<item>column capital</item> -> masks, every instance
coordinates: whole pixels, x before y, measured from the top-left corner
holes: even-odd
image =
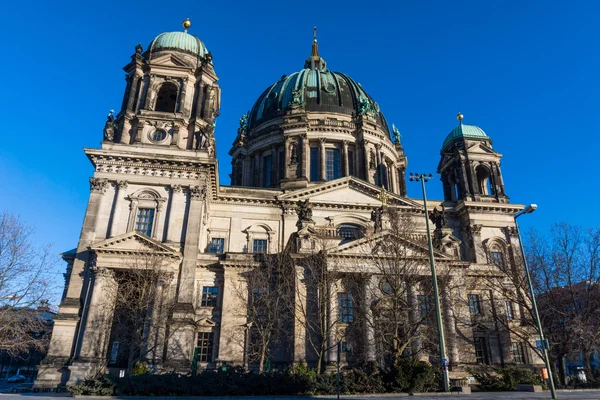
[[[105,267],[97,267],[95,266],[91,268],[91,270],[96,278],[97,279],[114,279],[115,275],[113,270]]]
[[[183,188],[182,185],[176,184],[171,184],[169,187],[172,193],[181,193],[183,192]]]
[[[319,137],[318,139],[320,143],[320,144],[324,144],[326,141],[326,137]]]
[[[190,186],[189,190],[191,199],[194,200],[205,200],[206,196],[206,188],[202,188],[199,186]]]
[[[99,193],[104,194],[109,186],[108,181],[107,179],[97,178],[90,178],[90,191],[93,193]]]
[[[124,180],[120,180],[122,181],[117,181],[115,186],[119,188],[120,189],[126,189],[128,186],[128,181]]]

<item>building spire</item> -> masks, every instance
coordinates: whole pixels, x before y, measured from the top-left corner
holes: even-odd
[[[313,37],[312,52],[311,56],[314,57],[319,57],[318,51],[317,36],[316,38],[317,32],[317,28],[318,27],[314,26],[313,33]]]

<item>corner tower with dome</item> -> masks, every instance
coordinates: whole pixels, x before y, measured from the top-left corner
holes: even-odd
[[[36,387],[52,387],[76,383],[101,371],[118,374],[134,361],[146,364],[152,372],[185,372],[231,365],[260,370],[255,352],[260,345],[257,323],[249,311],[250,299],[272,292],[268,287],[250,287],[249,274],[273,266],[269,255],[286,253],[286,277],[293,283],[284,300],[290,305],[279,338],[264,351],[263,364],[276,368],[303,363],[330,369],[337,361],[336,342],[348,344],[340,362],[349,367],[367,362],[384,363],[397,356],[400,331],[412,334],[401,353],[440,365],[439,356],[431,342],[431,291],[423,200],[407,197],[405,179],[407,160],[395,126],[391,131],[377,102],[352,77],[328,69],[314,37],[311,54],[301,71],[284,76],[268,87],[241,120],[238,132],[221,132],[214,127],[222,99],[214,61],[203,41],[187,31],[192,23],[185,19],[183,31],[161,33],[145,49],[139,44],[125,68],[127,83],[120,112],[108,114],[99,148],[84,148],[93,168],[88,205],[77,246],[61,255],[67,264],[66,285],[47,356],[40,367]],[[491,140],[480,128],[460,122],[443,141],[439,167],[445,199],[430,201],[435,209],[435,260],[443,272],[442,310],[451,378],[461,380],[478,364],[540,364],[526,326],[520,326],[519,309],[509,296],[516,290],[505,277],[508,265],[518,266],[520,244],[512,217],[524,206],[508,202],[500,170],[500,154],[492,149]],[[123,298],[134,273],[149,269],[140,260],[159,260],[161,268],[152,283],[152,298],[144,312],[144,323],[123,324]],[[215,148],[233,140],[231,186],[220,183]],[[378,267],[391,260],[393,265],[412,263],[413,269],[393,275]],[[404,304],[396,310],[404,316],[389,333],[389,304]],[[329,328],[319,334],[309,329],[310,321],[319,321]],[[502,286],[485,286],[491,276],[502,280]],[[320,260],[318,275],[310,271],[313,260]],[[399,219],[411,225],[406,232],[398,228]],[[141,336],[140,343],[130,342],[133,332]],[[327,276],[326,286],[312,279]],[[326,304],[321,313],[310,304]]]

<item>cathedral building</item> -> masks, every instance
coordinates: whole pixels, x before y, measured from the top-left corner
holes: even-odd
[[[124,369],[123,361],[134,351],[117,339],[118,298],[124,293],[123,276],[149,257],[160,257],[165,265],[154,281],[156,301],[148,306],[144,331],[144,362],[155,371],[179,371],[235,365],[254,367],[250,354],[253,328],[240,287],[256,292],[244,285],[246,272],[264,267],[266,256],[287,253],[294,264],[292,277],[292,312],[327,295],[326,313],[317,316],[317,309],[286,319],[288,334],[269,349],[269,366],[273,367],[302,363],[315,366],[319,359],[328,366],[338,361],[335,343],[344,342],[343,363],[350,366],[359,360],[384,362],[386,340],[372,320],[389,321],[386,313],[377,311],[396,284],[376,265],[399,256],[381,252],[393,244],[403,249],[403,259],[412,259],[411,285],[406,271],[398,273],[404,281],[407,320],[413,327],[422,315],[423,333],[435,325],[424,320],[430,308],[430,271],[423,198],[406,197],[407,160],[397,128],[390,128],[377,102],[353,78],[341,72],[334,72],[320,55],[316,38],[301,70],[279,78],[257,98],[249,113],[241,117],[238,132],[229,152],[232,164],[231,185],[221,185],[215,146],[224,146],[214,122],[219,116],[221,93],[216,72],[218,63],[201,40],[187,31],[192,24],[186,19],[183,30],[158,34],[145,49],[139,44],[124,69],[127,83],[120,112],[108,116],[101,146],[84,150],[94,169],[87,208],[77,247],[62,255],[67,264],[66,285],[46,359],[41,366],[36,386],[70,385],[98,371]],[[542,363],[529,346],[525,326],[519,331],[519,305],[510,301],[510,282],[503,298],[481,282],[491,276],[501,279],[518,260],[520,245],[513,218],[524,206],[510,203],[500,169],[501,154],[492,147],[492,140],[480,127],[463,124],[462,115],[447,135],[440,134],[440,162],[438,167],[445,198],[428,202],[435,231],[435,257],[442,281],[455,283],[442,293],[442,309],[450,375],[460,380],[469,366],[517,364],[534,365]],[[312,287],[303,259],[325,254],[324,268],[334,276],[325,291]],[[436,347],[425,343],[424,335],[413,332],[417,338],[399,351],[436,363]],[[310,347],[315,335],[301,319],[324,318],[329,328],[319,339],[325,344],[321,353]],[[394,225],[400,216],[410,216],[411,233],[400,238]],[[357,276],[362,283],[356,287],[343,282]],[[372,293],[361,301],[359,291]],[[165,311],[162,302],[174,305]]]

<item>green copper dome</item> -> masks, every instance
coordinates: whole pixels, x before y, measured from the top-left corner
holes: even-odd
[[[174,50],[181,51],[192,54],[199,57],[204,57],[208,52],[203,42],[197,37],[186,32],[165,32],[157,36],[152,42],[150,46],[150,51],[155,52],[165,50]]]
[[[452,143],[457,140],[467,139],[480,140],[491,140],[482,129],[476,126],[472,125],[467,125],[461,123],[453,129],[447,136],[443,143],[442,150],[443,151]]]

